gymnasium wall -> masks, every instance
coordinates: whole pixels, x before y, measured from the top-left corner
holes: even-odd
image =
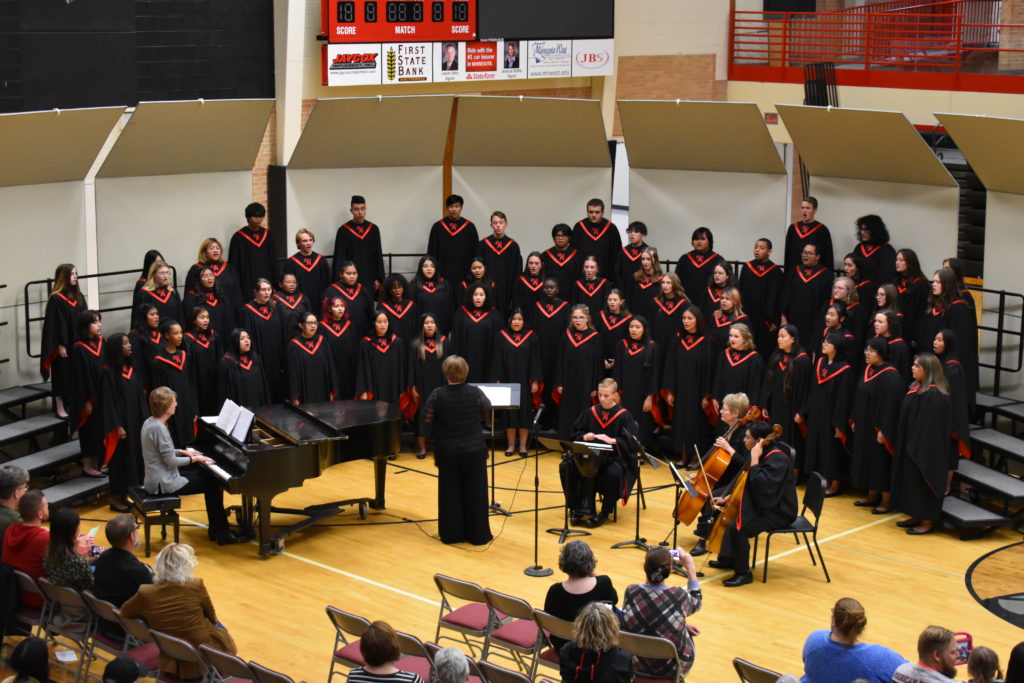
[[[1024,214],[1024,195],[989,191],[987,197],[985,237],[985,288],[1022,293],[1021,256],[1024,251],[1024,233],[1021,229],[1021,218]],[[1002,373],[1001,395],[1024,400],[1024,378],[1018,373]],[[1006,348],[1003,358],[1004,366],[1015,367],[1018,349],[1024,341],[1008,336],[1004,341]],[[1020,329],[1021,317],[1024,313],[1019,299],[1009,298],[1008,322],[1009,329]],[[982,361],[995,362],[995,335],[985,332],[986,342],[982,350]],[[985,294],[984,304],[986,308],[995,309],[999,303],[997,295]],[[992,370],[981,368],[981,386],[991,386]],[[996,315],[987,312],[983,320],[984,324],[996,325]]]

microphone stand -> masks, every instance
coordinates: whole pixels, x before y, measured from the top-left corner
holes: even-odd
[[[524,569],[524,574],[533,577],[545,577],[553,574],[553,568],[543,568],[539,563],[538,555],[539,551],[539,461],[540,451],[536,436],[540,418],[546,406],[540,404],[532,424],[532,429],[535,445],[535,475],[534,479],[535,493],[534,548],[533,564]]]
[[[646,543],[646,539],[640,536],[640,525],[641,507],[643,503],[643,490],[641,474],[641,469],[638,465],[637,472],[637,497],[635,521],[635,539],[614,544],[610,548],[615,549],[633,547],[646,551],[651,549]],[[635,435],[625,432],[631,446],[636,452],[638,462],[641,458],[645,458],[655,470],[660,464],[656,459],[646,453],[643,445]]]

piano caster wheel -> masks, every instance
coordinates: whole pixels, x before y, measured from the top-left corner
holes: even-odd
[[[270,554],[274,555],[278,555],[284,552],[285,545],[284,540],[279,538],[275,538],[270,541]]]
[[[358,505],[358,512],[360,520],[365,520],[368,515],[368,504],[365,502],[360,502]]]

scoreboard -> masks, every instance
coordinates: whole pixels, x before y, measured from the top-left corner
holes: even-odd
[[[327,37],[329,43],[367,43],[464,41],[477,39],[477,0],[325,0],[327,15]]]

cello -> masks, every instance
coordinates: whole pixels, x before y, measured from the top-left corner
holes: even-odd
[[[698,460],[700,468],[693,481],[695,495],[681,495],[674,517],[677,521],[686,525],[693,523],[710,497],[713,490],[731,462],[732,456],[720,447],[713,446]],[[751,422],[764,419],[761,407],[753,406],[747,411],[746,415],[742,418],[727,431],[724,438],[728,441],[736,431]]]
[[[746,481],[750,466],[749,462],[744,471],[738,474],[728,495],[728,502],[720,509],[717,517],[709,532],[705,543],[708,550],[716,555],[721,552],[721,547],[725,532],[729,525],[734,524],[740,512]],[[772,432],[761,439],[762,448],[782,435],[783,427],[777,424],[772,427]]]

